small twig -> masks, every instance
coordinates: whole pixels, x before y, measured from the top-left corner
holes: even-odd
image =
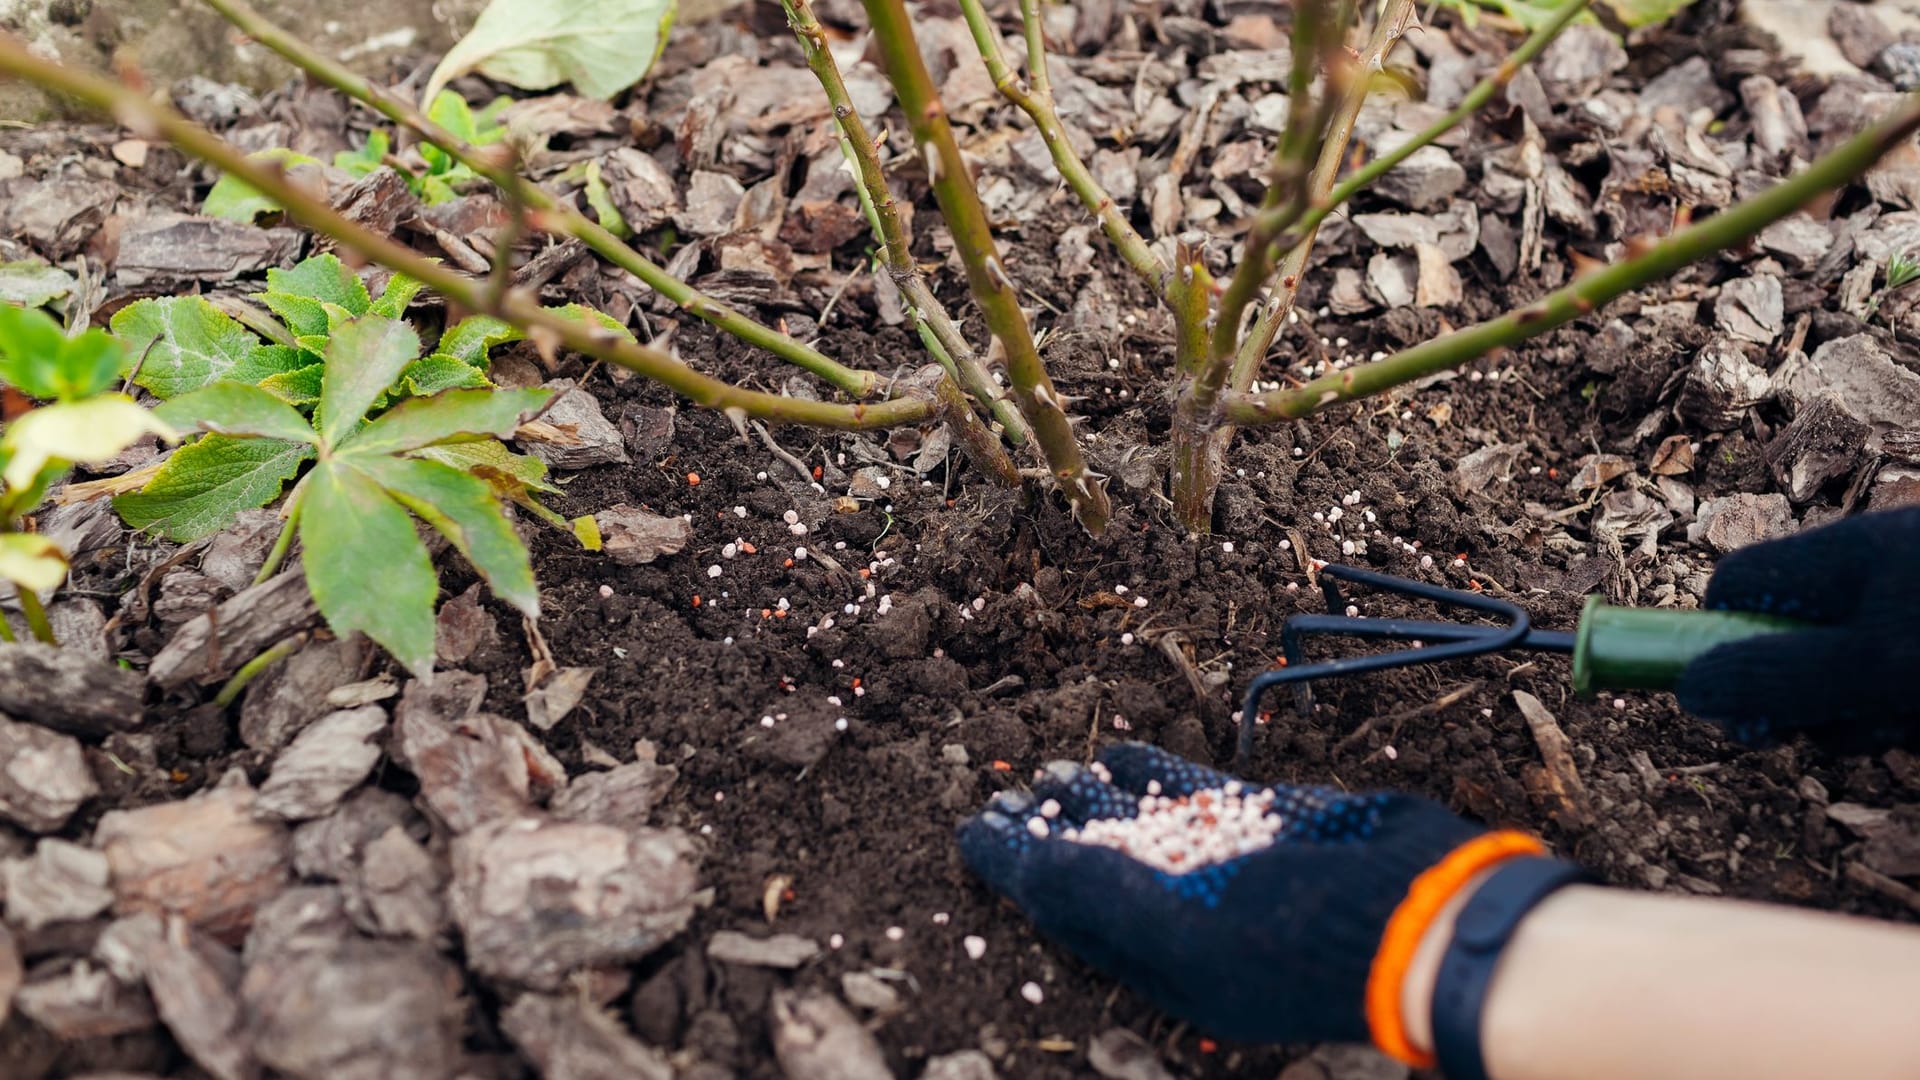
[[[752,421],[751,426],[768,450],[794,471],[803,482],[813,483],[813,474],[800,459],[780,446],[764,425],[757,421]]]
[[[1186,633],[1170,629],[1154,634],[1154,644],[1174,665],[1186,679],[1199,707],[1203,713],[1212,713],[1214,704],[1204,680],[1197,668],[1185,653],[1185,648],[1192,644]]]
[[[1847,863],[1845,874],[1847,878],[1904,905],[1916,912],[1920,912],[1920,891],[1899,882],[1866,866],[1858,861]]]
[[[1392,732],[1397,732],[1405,722],[1438,713],[1479,692],[1485,685],[1485,680],[1480,680],[1456,688],[1427,703],[1386,714],[1372,713],[1350,733],[1337,743],[1333,751],[1336,756],[1343,754],[1362,741],[1373,731],[1385,725]]]

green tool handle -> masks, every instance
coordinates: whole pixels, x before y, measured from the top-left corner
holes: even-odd
[[[1603,690],[1671,690],[1690,661],[1719,645],[1762,635],[1805,629],[1810,624],[1797,620],[1748,612],[1624,607],[1606,604],[1601,596],[1589,597],[1577,628],[1572,661],[1572,685],[1577,694],[1589,696]]]

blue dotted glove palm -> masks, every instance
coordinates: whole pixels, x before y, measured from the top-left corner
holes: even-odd
[[[1717,647],[1688,664],[1675,691],[1681,704],[1692,713],[1720,724],[1738,741],[1763,746],[1802,733],[1838,751],[1869,751],[1920,736],[1920,699],[1910,684],[1920,665],[1920,507],[1861,515],[1785,538],[1740,549],[1720,561],[1708,585],[1705,606],[1786,616],[1814,624],[1810,629],[1767,635]]]
[[[1348,794],[1331,788],[1247,785],[1143,743],[1107,746],[1094,767],[1062,762],[1049,766],[1030,793],[1004,792],[958,830],[960,847],[971,869],[1028,915],[1042,933],[1175,1016],[1215,1036],[1249,1042],[1367,1041],[1366,997],[1370,969],[1388,924],[1416,878],[1486,830],[1423,798],[1398,793]],[[1067,838],[1089,824],[1136,818],[1145,794],[1173,799],[1222,790],[1253,795],[1271,792],[1270,814],[1280,815],[1278,831],[1253,852],[1176,874],[1114,848]]]

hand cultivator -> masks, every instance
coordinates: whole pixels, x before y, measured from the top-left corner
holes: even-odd
[[[1311,681],[1523,649],[1572,654],[1572,689],[1586,697],[1604,690],[1672,690],[1689,662],[1719,645],[1761,635],[1805,629],[1806,623],[1778,616],[1741,611],[1630,608],[1606,604],[1600,596],[1590,597],[1573,632],[1536,629],[1525,609],[1508,601],[1340,564],[1329,564],[1317,571],[1328,614],[1297,614],[1286,619],[1281,635],[1285,666],[1259,675],[1249,685],[1243,703],[1236,760],[1243,766],[1249,756],[1261,698],[1271,688],[1287,684],[1296,686],[1296,703],[1303,712],[1311,705]],[[1501,618],[1505,625],[1346,615],[1349,603],[1341,589],[1341,581]],[[1302,643],[1308,635],[1340,636],[1412,643],[1395,651],[1307,663]]]

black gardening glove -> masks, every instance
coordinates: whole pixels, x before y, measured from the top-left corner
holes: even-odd
[[[1767,745],[1803,733],[1836,752],[1865,752],[1916,740],[1920,727],[1920,507],[1853,516],[1835,524],[1734,551],[1717,566],[1706,593],[1706,607],[1781,615],[1814,624],[1807,630],[1763,636],[1719,646],[1690,663],[1675,690],[1683,707],[1724,727],[1735,740],[1751,745]]]
[[[1042,774],[1031,794],[1006,791],[960,828],[959,844],[970,867],[1023,911],[1045,935],[1177,1017],[1212,1035],[1249,1042],[1368,1041],[1416,1061],[1381,1028],[1398,1022],[1398,977],[1423,926],[1401,904],[1416,892],[1436,904],[1479,871],[1500,862],[1528,860],[1541,851],[1538,842],[1518,834],[1489,832],[1429,800],[1400,793],[1349,794],[1333,788],[1247,785],[1143,743],[1109,745],[1094,766],[1055,762]],[[1144,794],[1176,800],[1203,792],[1272,800],[1264,813],[1277,816],[1273,837],[1258,836],[1242,855],[1178,873],[1070,835],[1094,822],[1137,818]],[[1376,998],[1391,1000],[1391,1020],[1367,1003],[1370,978]],[[1382,945],[1391,919],[1399,926],[1398,946]]]

